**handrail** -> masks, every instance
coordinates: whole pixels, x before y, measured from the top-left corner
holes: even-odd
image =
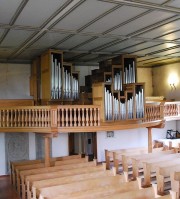
[[[90,105],[50,105],[48,106],[8,106],[0,107],[0,129],[8,132],[19,130],[22,132],[59,132],[63,129],[63,132],[68,132],[68,128],[72,131],[76,129],[76,132],[81,131],[81,132],[86,131],[102,129],[101,126],[106,130],[108,125],[112,127],[113,122],[107,122],[107,125],[100,123],[100,106]],[[165,120],[169,120],[180,119],[180,102],[163,102],[159,103],[155,102],[156,103],[145,103],[145,110],[144,119],[140,122],[145,125],[145,123],[148,125],[153,122]],[[116,125],[121,125],[121,121],[116,121]],[[131,124],[130,120],[127,125]],[[124,122],[123,127],[124,129]]]
[[[4,107],[0,107],[0,128],[4,128],[8,127],[9,128],[14,127],[19,128],[23,127],[24,128],[28,127],[35,128],[42,128],[46,127],[53,128],[64,127],[64,126],[68,127],[93,126],[99,126],[100,124],[100,108],[97,106],[91,105],[85,106],[87,105],[63,105],[65,106],[59,105],[61,106],[24,106]]]
[[[170,119],[176,117],[180,117],[180,103],[179,101],[175,101],[173,102],[166,102],[156,103],[158,102],[152,103],[146,103],[145,106],[145,121],[152,121],[160,119],[162,120],[165,119]]]

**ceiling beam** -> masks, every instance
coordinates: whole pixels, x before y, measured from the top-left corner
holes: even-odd
[[[100,1],[107,2],[111,3],[124,5],[138,7],[153,10],[151,9],[156,10],[163,11],[172,13],[180,15],[178,14],[180,14],[180,10],[179,8],[163,5],[163,6],[159,4],[147,2],[142,1],[130,0],[98,0]]]
[[[18,55],[22,52],[25,51],[23,50],[32,44],[32,43],[38,39],[43,35],[45,34],[45,33],[48,29],[49,28],[55,23],[64,17],[71,12],[86,0],[73,0],[68,2],[70,3],[63,8],[65,9],[61,9],[59,13],[52,17],[51,16],[51,20],[50,20],[45,24],[43,26],[40,31],[36,33],[25,42],[24,43],[22,46],[20,46],[18,50],[12,54],[11,54],[10,58],[12,57],[16,57]]]
[[[28,2],[30,0],[23,0],[17,9],[15,13],[11,19],[10,23],[8,24],[11,26],[15,23],[16,19],[17,19],[24,8]],[[7,35],[9,31],[9,29],[6,29],[0,39],[0,44],[1,44]]]

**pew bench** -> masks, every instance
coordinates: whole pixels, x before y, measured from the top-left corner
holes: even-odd
[[[165,182],[170,184],[170,173],[174,171],[174,172],[179,171],[180,171],[180,160],[175,160],[170,163],[160,167],[156,168],[156,172],[157,186],[157,191],[159,195],[164,195],[165,187]],[[171,186],[170,187],[171,189]]]
[[[40,159],[36,160],[31,160],[15,161],[11,161],[10,164],[11,173],[10,174],[10,178],[13,185],[16,186],[15,175],[15,170],[17,166],[20,166],[23,165],[21,166],[36,164],[40,163],[44,163],[44,159]],[[52,163],[53,162],[58,161],[62,161],[75,159],[79,159],[83,157],[83,155],[82,154],[78,154],[78,155],[67,156],[57,157],[51,158]]]
[[[59,195],[68,194],[75,192],[82,192],[86,191],[90,189],[95,189],[98,187],[102,187],[111,185],[112,186],[124,183],[124,176],[118,175],[116,176],[101,177],[99,178],[86,180],[74,183],[59,185],[50,187],[42,188],[38,190],[40,195],[39,194],[39,199],[50,199]],[[33,199],[35,199],[34,197]],[[32,188],[33,190],[33,187]]]
[[[127,172],[130,168],[132,168],[131,164],[132,166],[131,157],[134,156],[141,156],[148,154],[149,154],[147,149],[137,149],[133,151],[128,151],[124,153],[124,152],[121,153],[117,152],[113,152],[114,165],[116,168],[117,174],[119,171],[119,167],[121,164],[122,170],[123,171]],[[153,153],[159,153],[163,151],[163,148],[155,148],[154,150],[153,148]]]
[[[180,195],[180,168],[176,169],[175,171],[171,171],[170,174],[171,185],[171,189],[170,194],[171,192],[172,199],[179,199]]]
[[[151,185],[151,174],[152,172],[156,172],[156,168],[160,167],[164,165],[167,165],[172,163],[172,161],[176,161],[177,158],[180,158],[180,154],[176,153],[177,154],[171,154],[164,156],[159,157],[154,159],[150,159],[142,162],[143,166],[144,178],[144,185],[142,186],[146,186],[146,187]]]
[[[75,183],[83,181],[86,181],[92,179],[102,178],[108,176],[114,176],[114,172],[109,170],[105,170],[107,171],[88,172],[90,173],[74,175],[66,176],[58,178],[44,180],[38,181],[33,182],[32,185],[32,191],[31,196],[33,196],[33,198],[38,198],[40,189],[48,187],[48,188],[53,186],[60,185]],[[123,179],[123,176],[122,177]]]
[[[83,191],[78,192],[80,191],[75,192],[62,194],[57,196],[51,199],[65,199],[63,198],[70,199],[85,199],[104,198],[113,194],[120,193],[128,192],[130,191],[139,190],[138,184],[137,181],[130,181],[132,182],[127,182],[116,185],[111,185],[100,187],[98,187],[94,189],[90,189],[82,192]]]
[[[28,170],[23,170],[19,172],[20,180],[18,181],[19,191],[20,194],[22,189],[22,195],[24,196],[26,192],[25,190],[26,190],[25,180],[26,176],[31,175],[39,174],[37,175],[44,174],[49,174],[51,172],[55,172],[59,171],[68,173],[68,170],[72,170],[77,169],[81,170],[85,168],[91,168],[95,167],[96,169],[100,167],[98,166],[97,167],[97,162],[95,159],[94,161],[81,163],[77,164],[71,164],[58,166],[50,167],[39,168]],[[105,166],[104,165],[99,168],[101,169]]]
[[[21,195],[21,186],[20,171],[29,170],[34,169],[43,168],[45,167],[44,163],[40,163],[38,164],[24,165],[16,166],[15,172],[16,176],[17,192],[18,190],[19,195]],[[87,157],[85,158],[79,158],[75,159],[75,158],[71,160],[67,159],[62,161],[57,161],[57,166],[58,164],[61,168],[62,166],[61,170],[66,164],[68,169],[69,164],[70,165],[71,165],[87,163],[88,160]],[[56,162],[51,162],[51,164],[50,166],[54,167],[52,166],[54,166]]]
[[[51,167],[50,170],[48,168],[45,170],[43,172],[41,168],[38,172],[38,170],[32,170],[31,174],[29,171],[27,175],[26,175],[25,171],[21,177],[22,187],[22,198],[25,198],[27,192],[27,195],[30,194],[32,185],[33,182],[43,180],[51,179],[55,178],[68,176],[73,175],[83,174],[96,172],[101,171],[105,171],[105,169],[106,165],[104,164],[96,166],[94,165],[90,167],[79,168],[68,170],[57,170],[56,166],[55,168],[54,166],[54,171]]]
[[[135,156],[129,155],[125,160],[126,162],[128,158],[129,159],[131,160],[132,168],[132,179],[130,180],[137,180],[135,179],[141,175],[139,174],[143,172],[143,166],[142,162],[146,161],[147,160],[154,159],[158,159],[156,158],[162,157],[169,154],[175,154],[175,150],[169,150],[165,151],[162,151],[154,153],[151,153],[139,155],[133,155]],[[125,176],[128,182],[129,178],[129,172],[125,167],[124,172]]]
[[[111,168],[110,163],[113,162],[114,164],[114,154],[117,153],[125,153],[139,151],[147,151],[147,148],[145,147],[139,147],[135,148],[122,149],[112,150],[105,150],[105,159],[106,165],[107,167],[105,168],[109,169]]]

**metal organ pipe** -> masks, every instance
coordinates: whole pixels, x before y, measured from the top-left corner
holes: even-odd
[[[138,118],[142,118],[144,115],[144,96],[143,89],[140,89],[142,90],[137,93],[136,94],[136,117]]]
[[[126,120],[126,103],[124,102],[125,103],[120,102],[119,105],[120,103],[120,119],[124,120],[125,118]]]
[[[105,117],[107,120],[111,120],[112,118],[112,112],[113,108],[112,101],[112,95],[109,90],[105,87],[105,94],[104,92],[105,100]]]
[[[78,80],[74,77],[72,75],[72,98],[74,99],[78,99],[79,97],[79,87]]]
[[[61,97],[61,86],[62,88],[61,83],[61,63],[55,58],[54,57],[53,53],[51,56],[51,99],[60,99]]]

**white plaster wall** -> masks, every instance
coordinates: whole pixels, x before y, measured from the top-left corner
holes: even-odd
[[[30,99],[32,98],[29,93],[29,85],[30,69],[30,65],[28,64],[12,64],[0,63],[0,99]],[[6,169],[5,150],[5,138],[4,133],[0,133],[0,175],[5,175],[6,173]],[[35,158],[35,151],[34,153],[35,148],[35,144],[33,136],[35,136],[33,134],[29,134],[29,145],[30,149],[29,156],[30,160]]]
[[[105,149],[110,150],[128,148],[140,147],[144,147],[148,146],[148,130],[145,128],[141,128],[139,129],[133,129],[117,131],[114,131],[114,137],[112,138],[107,138],[106,133],[105,131],[99,132],[97,134],[97,154],[98,162],[104,161],[105,159]],[[152,132],[152,138],[153,140],[166,137],[166,133],[167,129],[172,129],[176,130],[176,121],[172,121],[170,122],[166,122],[166,124],[164,128],[162,129],[153,129]]]
[[[56,157],[65,156],[69,155],[68,142],[68,133],[59,133],[58,137],[54,138],[52,138],[52,157]]]
[[[32,98],[30,95],[29,90],[30,67],[30,65],[28,64],[10,64],[0,63],[0,99],[30,99]]]
[[[5,151],[5,134],[4,133],[0,133],[0,175],[5,175],[6,173],[6,166]]]

